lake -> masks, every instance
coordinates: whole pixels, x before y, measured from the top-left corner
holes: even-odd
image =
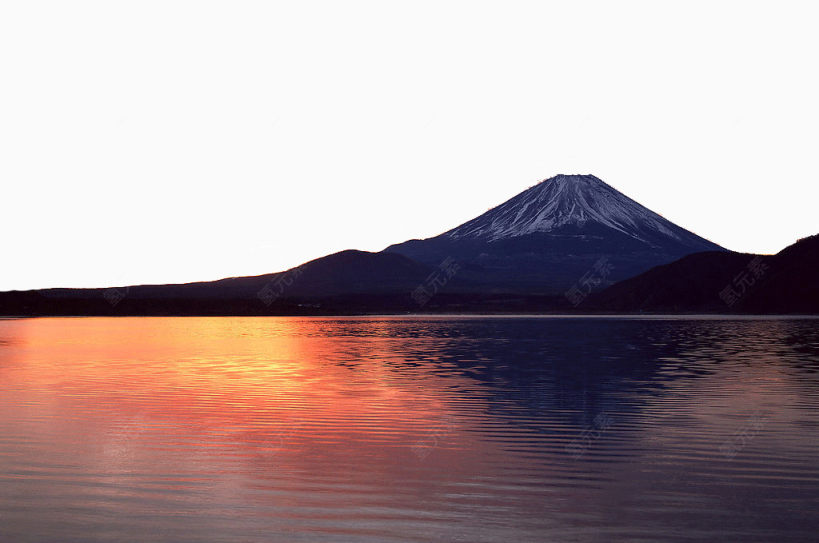
[[[473,317],[223,318],[57,318],[0,320],[0,542],[17,542],[430,541],[499,542],[526,541],[816,541],[819,525],[819,319]]]

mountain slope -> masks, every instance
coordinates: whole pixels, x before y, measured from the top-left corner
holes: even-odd
[[[736,304],[738,309],[746,313],[786,313],[819,314],[819,234],[800,240],[771,257],[764,260],[769,263],[769,268],[762,270],[764,272],[756,285],[749,287],[747,296],[742,297]]]
[[[487,241],[494,241],[537,233],[555,233],[565,229],[571,232],[593,225],[601,226],[623,234],[643,243],[657,246],[668,244],[670,240],[695,251],[720,249],[716,245],[677,226],[614,189],[593,175],[559,175],[540,183],[476,218],[443,234],[448,239],[483,239]]]
[[[804,239],[774,255],[765,256],[727,252],[709,252],[691,255],[673,263],[657,267],[645,273],[621,282],[592,297],[584,307],[610,311],[757,313],[761,314],[786,313],[819,314],[819,235]]]
[[[317,259],[283,272],[255,276],[228,278],[217,281],[162,285],[144,285],[106,289],[49,289],[0,293],[0,315],[92,315],[125,314],[263,314],[291,311],[300,305],[313,305],[341,296],[355,296],[374,297],[372,303],[410,306],[410,293],[429,276],[431,269],[401,255],[348,250]]]
[[[713,271],[721,284],[734,268],[736,257],[714,244],[674,224],[625,196],[592,175],[562,175],[546,180],[476,218],[431,239],[407,241],[378,253],[344,251],[305,263],[286,272],[178,285],[145,285],[111,289],[61,289],[0,293],[0,315],[93,315],[276,314],[441,311],[495,312],[588,309],[589,295],[619,281],[694,253],[712,251],[726,272]],[[694,277],[703,263],[708,267],[711,258],[694,254],[689,274]],[[658,299],[677,288],[661,277],[656,285]],[[713,287],[700,285],[706,295]]]
[[[385,252],[398,253],[428,265],[433,265],[448,257],[456,259],[463,269],[463,278],[473,285],[496,290],[524,291],[551,294],[563,292],[589,273],[602,259],[608,272],[598,283],[604,286],[689,254],[704,251],[723,251],[721,247],[674,224],[620,193],[596,177],[589,175],[559,175],[542,182],[470,221],[438,236],[424,240],[412,240],[388,247]]]

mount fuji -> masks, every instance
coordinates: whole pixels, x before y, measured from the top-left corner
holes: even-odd
[[[423,264],[434,265],[447,258],[457,260],[463,272],[458,276],[466,284],[496,292],[503,290],[548,294],[561,293],[604,263],[606,272],[595,278],[595,290],[660,265],[671,262],[689,254],[706,251],[725,251],[722,247],[676,225],[619,192],[593,175],[557,175],[534,186],[481,215],[434,238],[409,241],[388,247],[385,252],[401,254]]]
[[[395,313],[418,311],[503,312],[585,309],[578,301],[622,280],[694,253],[725,252],[721,247],[674,224],[634,201],[592,175],[559,175],[542,182],[472,220],[430,239],[408,241],[375,253],[349,250],[312,260],[289,270],[257,276],[185,284],[145,285],[106,289],[50,289],[0,293],[0,315],[261,315]],[[680,287],[693,272],[667,275],[676,278],[674,285],[661,284],[659,288]],[[657,298],[652,289],[646,298]]]

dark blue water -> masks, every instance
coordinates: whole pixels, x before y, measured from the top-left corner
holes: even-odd
[[[812,541],[819,535],[819,321],[783,319],[653,318],[433,318],[150,318],[28,319],[0,321],[0,541],[469,541]]]

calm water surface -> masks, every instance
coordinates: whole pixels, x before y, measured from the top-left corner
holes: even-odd
[[[811,541],[819,534],[819,320],[503,318],[86,318],[0,320],[0,542],[440,541]]]

